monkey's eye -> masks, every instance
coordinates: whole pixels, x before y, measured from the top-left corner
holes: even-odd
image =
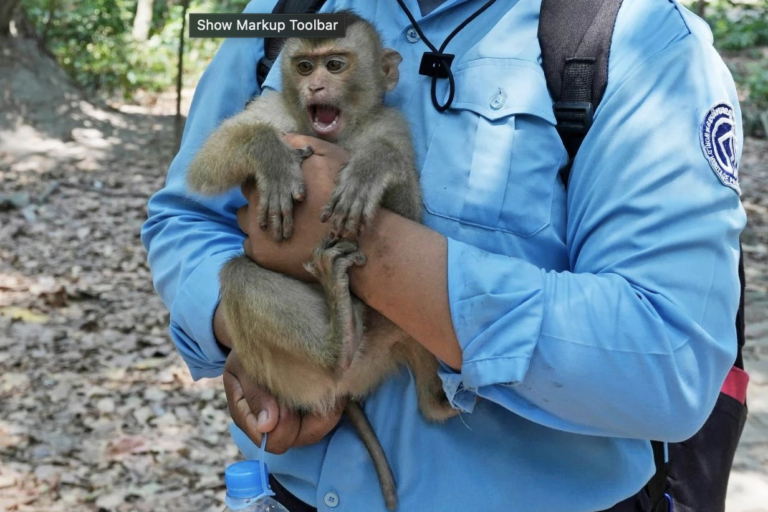
[[[304,75],[308,75],[312,72],[314,67],[312,63],[308,61],[300,61],[297,65],[297,69],[300,74]]]
[[[346,63],[337,59],[331,59],[326,62],[326,67],[331,73],[336,73],[344,69]]]

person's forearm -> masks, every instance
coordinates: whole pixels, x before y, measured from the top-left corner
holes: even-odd
[[[374,225],[360,238],[360,249],[368,258],[364,266],[350,268],[350,283],[352,291],[365,302],[401,327],[445,363],[455,369],[460,369],[462,361],[462,352],[453,327],[449,305],[447,279],[447,241],[442,235],[424,226],[383,209],[377,215]]]
[[[232,342],[226,327],[222,306],[218,305],[215,311],[213,321],[213,327],[214,335],[219,344],[229,349],[232,349]]]

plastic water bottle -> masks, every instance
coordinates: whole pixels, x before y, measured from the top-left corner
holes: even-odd
[[[227,490],[226,499],[227,508],[223,512],[240,511],[238,512],[289,512],[285,507],[272,498],[274,494],[268,486],[268,471],[266,465],[258,461],[249,460],[231,464],[225,471],[225,481]]]

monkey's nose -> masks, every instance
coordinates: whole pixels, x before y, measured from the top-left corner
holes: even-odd
[[[310,92],[315,93],[324,90],[324,86],[320,85],[309,85],[308,87],[310,91]]]

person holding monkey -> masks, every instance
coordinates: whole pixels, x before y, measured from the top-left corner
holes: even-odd
[[[556,128],[537,37],[540,1],[488,2],[477,0],[328,0],[321,12],[351,9],[377,26],[387,46],[402,55],[399,84],[385,99],[404,114],[411,127],[423,204],[422,224],[381,208],[357,240],[368,262],[349,269],[349,287],[358,298],[402,329],[440,361],[439,373],[447,399],[461,414],[441,424],[430,424],[419,414],[413,375],[405,368],[381,384],[365,401],[364,409],[390,461],[399,492],[399,511],[499,510],[578,512],[649,510],[641,490],[655,471],[649,439],[674,443],[691,437],[707,419],[734,358],[734,318],[738,305],[738,238],[745,222],[736,176],[742,137],[737,95],[730,74],[712,48],[707,26],[675,2],[624,0],[618,13],[609,60],[610,78],[592,126],[572,164],[567,190],[560,173],[570,159]],[[305,135],[285,135],[294,149],[313,148],[301,166],[306,195],[293,206],[291,238],[278,242],[262,226],[259,189],[250,185],[214,197],[190,199],[185,172],[208,136],[260,91],[254,71],[265,50],[261,39],[227,39],[199,83],[180,151],[170,168],[167,185],[152,198],[142,234],[157,288],[171,312],[171,335],[195,378],[224,376],[236,444],[250,458],[267,432],[268,465],[285,500],[316,510],[385,511],[365,450],[339,411],[322,416],[292,412],[246,375],[230,340],[219,303],[219,270],[243,252],[261,267],[298,278],[307,278],[304,263],[333,226],[320,217],[351,154],[338,145]],[[450,41],[452,85],[442,79],[433,95],[430,78],[418,73],[427,38],[441,42],[482,8],[483,13],[456,33]],[[245,12],[272,12],[276,0],[253,0]],[[263,90],[281,90],[279,73],[271,72]]]

